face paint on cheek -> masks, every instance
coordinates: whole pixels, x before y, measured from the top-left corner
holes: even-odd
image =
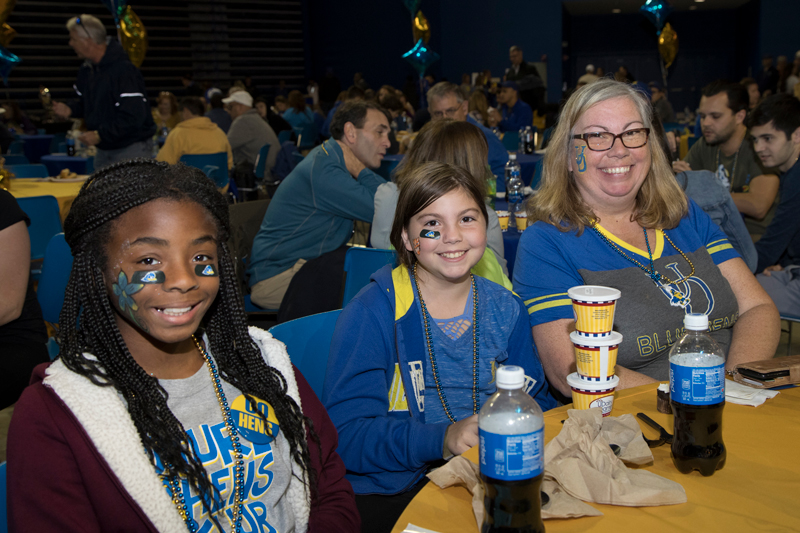
[[[136,281],[132,278],[130,284],[124,271],[120,270],[118,277],[116,282],[112,283],[112,290],[114,294],[118,299],[116,303],[118,308],[123,315],[127,315],[133,322],[138,327],[147,333],[149,330],[145,322],[139,318],[138,314],[139,308],[133,296],[144,288],[144,284]],[[163,276],[163,272],[157,271],[159,273]]]
[[[165,275],[163,271],[137,271],[132,274],[131,281],[132,283],[149,284],[163,284],[165,281]]]
[[[440,238],[440,232],[433,230],[427,230],[423,229],[420,233],[420,237],[435,240],[439,240]]]
[[[420,239],[416,237],[413,241],[413,245],[414,251],[416,255],[420,255],[421,251],[420,246]]]
[[[195,271],[196,275],[200,276],[209,277],[218,277],[219,275],[217,268],[213,265],[195,265]]]
[[[587,146],[576,146],[576,167],[578,172],[582,173],[586,172],[587,168],[587,164],[586,159],[584,153]]]

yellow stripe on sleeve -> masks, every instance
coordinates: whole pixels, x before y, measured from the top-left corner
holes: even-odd
[[[718,239],[720,240],[713,241],[709,243],[706,244],[706,248],[712,247],[717,244],[720,243],[724,242],[728,242],[728,239]]]
[[[734,247],[730,244],[724,244],[709,249],[707,250],[709,254],[710,255],[723,250],[727,249],[731,249]]]
[[[560,300],[553,300],[536,305],[533,306],[528,309],[529,314],[545,309],[560,306],[572,306],[572,299],[562,299]]]
[[[536,301],[558,296],[563,296],[569,294],[565,292],[566,293],[557,293],[539,297],[527,300],[524,302],[526,306]]]

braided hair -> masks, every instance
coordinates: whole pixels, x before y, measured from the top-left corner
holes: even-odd
[[[108,262],[106,249],[117,219],[131,209],[157,199],[194,202],[211,214],[217,226],[220,285],[218,295],[202,320],[221,378],[242,391],[254,412],[264,416],[256,407],[255,396],[272,405],[290,447],[292,457],[308,477],[312,495],[316,492],[316,472],[311,466],[306,435],[319,442],[311,422],[287,393],[287,383],[279,372],[265,363],[258,347],[248,333],[246,316],[237,283],[233,260],[227,245],[230,229],[227,201],[199,169],[141,159],[112,165],[96,173],[84,183],[65,221],[65,238],[71,249],[74,260],[59,321],[60,358],[67,367],[98,385],[115,387],[127,403],[128,410],[151,462],[156,454],[171,471],[164,470],[164,476],[183,475],[201,499],[204,507],[221,531],[211,509],[222,503],[219,492],[209,479],[183,426],[167,406],[167,392],[132,357],[117,325],[104,280]]]

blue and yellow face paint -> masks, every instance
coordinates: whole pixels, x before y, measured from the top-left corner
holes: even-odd
[[[209,277],[218,277],[219,275],[217,267],[209,264],[210,265],[195,265],[195,271],[196,275],[200,276]]]
[[[579,173],[584,173],[587,169],[587,164],[585,156],[585,152],[586,146],[582,145],[583,146],[575,146],[576,152],[576,168]]]
[[[439,240],[440,238],[440,233],[439,231],[423,229],[420,233],[419,237],[435,240]]]
[[[134,324],[145,332],[150,331],[146,323],[138,316],[139,307],[133,296],[144,288],[144,284],[132,278],[129,284],[128,277],[124,271],[120,271],[116,282],[112,283],[112,290],[115,296],[118,298],[116,302],[117,306],[121,312],[132,320]],[[136,274],[142,273],[138,271]]]
[[[132,274],[131,281],[132,283],[149,284],[163,284],[165,280],[165,275],[163,271],[137,271]]]

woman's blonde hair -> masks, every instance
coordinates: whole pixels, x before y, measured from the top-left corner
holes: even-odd
[[[572,134],[576,123],[592,106],[607,100],[621,97],[629,99],[636,107],[646,128],[651,128],[651,136],[644,147],[650,151],[651,161],[650,169],[637,194],[633,219],[646,228],[670,229],[676,227],[681,219],[688,213],[688,200],[675,179],[667,158],[657,140],[653,138],[653,115],[652,106],[643,94],[628,84],[605,78],[578,89],[569,99],[563,109],[548,146],[545,157],[541,184],[537,194],[530,199],[527,208],[529,220],[541,220],[551,224],[563,231],[575,230],[579,234],[597,218],[580,194],[573,176],[567,164],[574,155]]]
[[[442,119],[429,122],[420,130],[411,148],[393,174],[393,180],[399,188],[408,175],[425,162],[436,161],[456,166],[465,169],[478,180],[486,195],[486,178],[490,177],[491,173],[488,167],[488,144],[482,131],[476,126],[465,121],[457,121],[450,119]]]
[[[489,114],[488,108],[489,108],[487,99],[483,92],[479,90],[473,92],[469,99],[468,110],[471,114],[474,110],[480,114],[483,125],[488,126],[487,122]]]

